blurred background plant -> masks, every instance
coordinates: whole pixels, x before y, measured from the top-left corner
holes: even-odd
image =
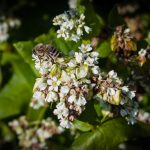
[[[20,145],[25,149],[32,149],[36,150],[45,148],[50,149],[70,149],[68,148],[88,150],[97,149],[139,150],[143,150],[150,146],[149,142],[150,138],[150,79],[150,46],[150,3],[148,0],[124,1],[115,0],[111,1],[107,0],[101,2],[97,0],[82,0],[54,1],[18,0],[11,1],[7,0],[1,0],[0,3],[0,149],[13,149],[11,150],[21,149]],[[99,62],[101,70],[106,71],[115,70],[122,79],[136,91],[136,99],[139,103],[140,110],[138,116],[139,121],[136,125],[128,126],[125,120],[118,118],[110,119],[109,116],[103,116],[104,112],[98,103],[88,102],[86,109],[75,123],[75,128],[67,129],[64,131],[59,128],[57,117],[52,116],[52,111],[53,105],[44,107],[36,110],[29,107],[32,96],[32,91],[35,80],[39,75],[35,69],[32,59],[32,50],[35,45],[39,43],[47,44],[51,44],[59,50],[65,55],[71,54],[72,50],[77,50],[80,45],[81,41],[78,42],[66,41],[61,38],[57,38],[56,30],[52,26],[52,19],[57,15],[61,14],[70,8],[75,9],[80,13],[84,12],[86,24],[93,30],[89,35],[85,35],[84,39],[88,39],[92,41],[92,46],[96,49],[100,56]],[[15,132],[20,135],[16,136]],[[33,135],[37,138],[32,138]],[[56,121],[50,121],[51,119]]]

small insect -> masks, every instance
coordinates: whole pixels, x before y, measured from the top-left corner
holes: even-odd
[[[59,54],[58,50],[50,45],[47,45],[47,52],[48,56],[49,56],[54,60],[58,57],[60,53]]]
[[[46,60],[51,59],[54,61],[59,55],[59,52],[55,49],[57,48],[55,48],[50,45],[45,45],[41,43],[37,45],[33,48],[33,54],[39,58],[40,59]]]

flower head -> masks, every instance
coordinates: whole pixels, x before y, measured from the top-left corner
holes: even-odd
[[[57,16],[53,19],[53,25],[57,26],[61,26],[60,27],[57,31],[57,37],[59,38],[61,37],[65,39],[66,40],[71,40],[76,42],[80,40],[81,38],[82,35],[83,37],[83,32],[89,33],[92,30],[87,26],[85,26],[85,20],[84,22],[85,16],[83,14],[79,15],[75,12],[73,11],[69,11],[62,14],[61,14]]]

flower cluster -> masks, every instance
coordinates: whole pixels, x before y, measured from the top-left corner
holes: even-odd
[[[39,122],[29,123],[25,116],[21,116],[18,120],[15,120],[9,123],[9,124],[16,133],[18,135],[19,141],[20,146],[24,149],[38,150],[42,150],[46,145],[46,140],[50,138],[54,135],[56,134],[60,134],[64,131],[63,130],[61,127],[57,126],[55,122],[50,118],[45,119]]]
[[[74,11],[68,11],[64,13],[57,16],[53,19],[53,25],[58,26],[60,26],[60,29],[57,30],[57,37],[59,38],[61,37],[65,39],[65,40],[69,40],[74,41],[76,42],[80,40],[81,36],[83,36],[83,32],[89,33],[92,30],[87,26],[85,24],[85,18],[84,14],[79,15]]]
[[[117,77],[117,73],[112,70],[108,74],[102,73],[97,76],[93,77],[93,80],[96,84],[95,89],[97,94],[96,97],[105,101],[113,106],[114,105],[118,106],[120,115],[127,118],[129,122],[133,124],[135,122],[135,118],[137,114],[138,110],[138,106],[137,104],[133,99],[135,96],[135,91],[133,91],[129,90],[128,86],[124,86],[122,81],[121,79]]]
[[[129,62],[132,62],[137,61],[141,67],[142,66],[143,66],[148,59],[150,59],[150,47],[148,44],[147,48],[143,49],[143,47],[141,50],[137,50],[136,42],[135,44],[133,33],[132,35],[130,29],[124,29],[123,26],[118,26],[116,29],[116,31],[112,37],[111,42],[111,47],[112,51],[114,51],[117,56],[117,59],[122,61],[123,60],[125,64]]]
[[[87,103],[87,99],[89,99],[92,94],[92,90],[93,86],[90,79],[92,74],[98,74],[100,69],[96,66],[98,57],[98,52],[92,52],[92,46],[89,44],[82,44],[79,48],[80,52],[74,52],[74,57],[69,58],[53,57],[52,55],[58,56],[56,51],[51,47],[47,45],[39,44],[33,50],[33,57],[36,64],[36,68],[40,73],[42,77],[37,79],[34,88],[34,93],[31,105],[34,108],[38,108],[50,102],[56,102],[56,108],[53,113],[57,116],[60,121],[60,126],[68,128],[71,126],[73,120],[81,114],[84,109],[85,104]],[[42,49],[42,53],[40,53]]]
[[[69,128],[72,126],[72,122],[84,111],[86,103],[91,99],[95,97],[95,95],[111,106],[118,106],[119,114],[122,116],[127,118],[131,124],[135,122],[135,118],[137,114],[137,104],[133,99],[135,96],[135,92],[129,90],[128,86],[124,86],[122,80],[117,77],[117,73],[110,71],[107,75],[100,71],[100,67],[98,65],[99,54],[94,50],[93,46],[86,41],[84,41],[79,48],[79,52],[74,52],[73,56],[64,57],[60,57],[59,53],[56,49],[49,45],[39,44],[33,49],[33,58],[35,62],[35,68],[40,72],[40,78],[37,78],[35,85],[33,89],[34,93],[30,106],[34,108],[38,108],[42,106],[48,105],[48,103],[55,103],[56,107],[53,111],[54,115],[56,115],[60,122],[60,125],[65,128]],[[57,38],[62,37],[66,40],[78,41],[83,34],[83,29],[88,33],[90,32],[90,28],[86,26],[84,21],[85,17],[82,13],[79,17],[74,11],[69,11],[65,13],[55,17],[52,24],[60,26],[60,28],[57,32],[59,37]],[[133,38],[130,33],[129,29],[124,30],[122,26],[119,26],[115,34],[111,43],[115,45],[114,50],[126,50],[125,53],[135,50],[135,46],[133,42]]]
[[[32,108],[38,108],[47,104],[51,102],[56,102],[56,107],[53,112],[58,118],[62,127],[66,128],[70,128],[74,119],[78,117],[83,111],[88,100],[95,95],[112,105],[117,105],[119,109],[120,113],[123,117],[127,117],[128,120],[132,120],[129,118],[135,118],[137,113],[137,108],[135,102],[132,100],[135,96],[135,92],[129,90],[128,86],[124,86],[122,80],[118,78],[116,73],[113,71],[111,71],[107,74],[102,73],[98,65],[98,52],[94,51],[91,45],[92,44],[84,43],[79,47],[79,52],[75,52],[73,57],[65,57],[67,58],[58,57],[58,52],[52,47],[48,45],[38,44],[33,50],[33,56],[35,63],[36,69],[41,73],[41,78],[37,78],[34,88],[34,92],[33,97],[31,104]]]
[[[49,92],[48,82],[47,81],[50,75],[49,76],[50,71],[55,70],[56,63],[54,66],[55,61],[55,57],[57,60],[57,57],[59,54],[56,49],[55,49],[49,45],[38,44],[33,50],[33,54],[32,55],[33,59],[35,62],[35,67],[39,72],[41,76],[41,78],[37,78],[33,89],[34,93],[30,106],[36,109],[38,109],[40,107],[45,105],[45,100],[46,96]],[[52,87],[54,86],[55,91],[57,87],[57,86],[59,83],[58,81],[57,83],[57,78],[54,77],[53,79],[56,80],[52,83],[57,85],[49,86]],[[54,92],[53,95],[54,97]]]
[[[19,27],[20,25],[20,20],[19,20],[15,18],[9,18],[1,17],[0,20],[0,42],[6,42],[8,40],[9,36],[9,30],[12,28]]]
[[[112,35],[111,43],[111,47],[112,51],[116,51],[115,52],[118,56],[127,58],[133,54],[135,50],[136,52],[137,48],[134,37],[129,28],[125,29],[123,26],[119,26],[116,28],[116,32],[115,30],[113,37]]]
[[[138,53],[138,59],[140,66],[144,66],[142,65],[147,61],[145,60],[150,59],[150,47],[149,46],[145,49],[141,49]]]

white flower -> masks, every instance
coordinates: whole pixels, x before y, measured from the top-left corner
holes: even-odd
[[[97,61],[99,54],[98,52],[92,52],[91,51],[90,56],[96,59]]]
[[[84,53],[86,53],[92,50],[92,48],[91,44],[83,44],[78,48]]]
[[[85,97],[81,96],[79,96],[79,98],[76,103],[78,106],[83,106],[87,103]]]
[[[114,88],[108,88],[107,90],[107,94],[112,96],[116,94],[114,93],[116,93]]]
[[[89,66],[94,66],[94,60],[95,62],[94,58],[90,57],[87,57],[85,61],[84,60],[84,64],[87,64]]]
[[[71,123],[66,119],[61,119],[60,122],[60,126],[62,126],[64,128],[70,128],[71,127]]]
[[[72,103],[75,102],[76,102],[76,95],[72,95],[68,98],[68,102]]]
[[[115,78],[113,79],[117,78],[117,74],[118,73],[114,72],[114,70],[113,70],[108,73],[108,74],[110,78]]]
[[[58,90],[59,84],[60,86],[61,81],[56,78],[57,77],[52,77],[52,78],[47,80],[47,84],[50,85],[49,90],[50,91],[54,90],[55,91],[57,92]]]
[[[69,22],[64,22],[67,24],[63,24],[65,27],[71,30],[73,29],[74,25],[74,21],[72,20],[67,21]]]
[[[33,98],[41,101],[45,99],[45,96],[43,92],[37,91],[33,94]]]
[[[45,105],[45,94],[44,93],[39,91],[35,91],[33,95],[32,100],[30,104],[31,107],[35,109],[39,109],[40,107]]]
[[[131,99],[133,99],[135,96],[135,91],[131,91],[128,93],[128,97]]]
[[[81,13],[80,18],[81,21],[85,19],[85,15],[83,13],[82,15]]]
[[[72,34],[72,36],[70,38],[71,40],[76,42],[79,41],[80,37],[74,34]]]
[[[15,130],[15,132],[19,135],[23,133],[23,131],[22,127],[21,127],[19,122],[17,121],[19,120],[13,120],[13,121],[8,124]]]
[[[146,55],[147,51],[145,49],[141,49],[138,53],[140,57],[144,57]]]
[[[76,60],[75,59],[71,59],[68,63],[68,66],[71,67],[75,67],[76,65]]]
[[[48,131],[41,129],[43,128],[40,128],[36,131],[36,135],[37,133],[39,140],[40,138],[40,141],[44,142],[45,140],[46,139],[52,136],[52,133],[51,135]]]
[[[86,32],[86,33],[90,33],[91,32],[91,28],[87,27],[89,26],[84,26],[84,28]]]
[[[77,28],[77,35],[79,36],[83,35],[83,30],[82,32],[81,28]]]
[[[71,77],[68,75],[66,71],[62,70],[61,78],[60,81],[63,82],[69,83],[71,81]]]
[[[41,90],[41,91],[46,89],[47,85],[44,81],[43,78],[37,78],[33,89],[34,90],[38,89]]]
[[[60,93],[64,94],[62,95],[67,95],[70,89],[68,86],[61,86]]]
[[[93,74],[98,75],[100,73],[100,69],[99,66],[95,66],[91,68]]]
[[[53,112],[56,116],[57,114],[58,119],[62,119],[68,117],[69,113],[69,111],[66,107],[64,102],[61,102],[56,105],[56,110],[55,108]]]
[[[128,86],[123,86],[122,89],[123,93],[127,93],[129,91]]]
[[[128,33],[132,31],[128,28],[124,30],[124,33]]]
[[[81,63],[83,58],[83,54],[79,52],[75,52],[75,58],[77,63]]]
[[[66,14],[62,14],[57,16],[53,19],[53,25],[61,25],[63,22],[68,20],[68,16]]]
[[[8,26],[6,22],[2,22],[4,23],[0,23],[0,42],[4,42],[8,40],[7,39],[9,38],[8,30]]]
[[[88,73],[88,69],[89,69],[87,65],[85,64],[76,69],[76,75],[78,79],[80,79],[86,77]]]
[[[58,100],[58,94],[56,92],[50,91],[47,95],[47,96],[45,100],[47,102],[53,102]]]

